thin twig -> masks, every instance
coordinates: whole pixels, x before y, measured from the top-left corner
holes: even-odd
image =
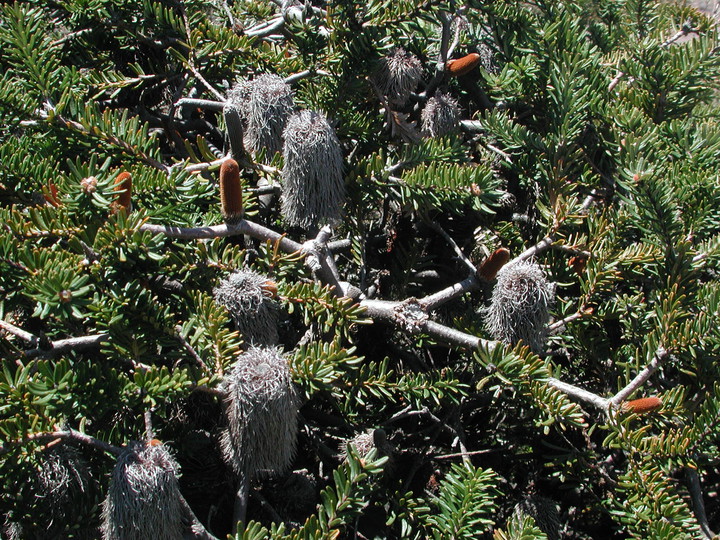
[[[460,457],[466,457],[480,455],[484,455],[504,451],[501,449],[484,449],[486,450],[469,451],[447,454],[437,455],[432,458],[435,459],[450,459]]]
[[[430,311],[462,295],[475,289],[480,285],[474,274],[462,281],[452,285],[442,290],[419,299],[418,302],[423,306],[425,310]]]
[[[451,236],[437,223],[428,221],[427,224],[444,238],[447,243],[451,246],[459,258],[469,270],[471,275],[475,275],[477,271],[475,266],[466,256]]]
[[[7,332],[16,336],[28,342],[33,346],[37,346],[37,343],[39,343],[40,339],[39,337],[13,325],[2,320],[0,320],[0,327]]]
[[[551,386],[573,398],[590,404],[603,411],[607,411],[610,403],[608,399],[604,398],[584,389],[559,380],[551,377],[546,381]]]
[[[117,456],[121,453],[122,449],[99,439],[73,429],[50,432],[42,432],[30,434],[22,439],[8,442],[4,445],[0,446],[0,456],[5,455],[17,446],[22,446],[30,442],[36,442],[41,443],[43,442],[57,440],[78,442],[112,454]]]
[[[648,380],[658,368],[662,362],[668,358],[669,354],[663,347],[659,347],[652,359],[644,369],[637,374],[635,378],[609,400],[611,407],[617,407],[628,397]]]
[[[186,106],[187,107],[197,107],[214,111],[218,112],[222,112],[225,105],[225,100],[221,101],[208,100],[204,99],[190,98],[183,98],[179,100],[174,104],[178,107]]]
[[[24,351],[25,356],[29,358],[52,358],[71,351],[89,350],[98,348],[102,342],[107,341],[109,335],[105,334],[92,335],[76,337],[54,341],[50,342],[50,348],[36,348]]]

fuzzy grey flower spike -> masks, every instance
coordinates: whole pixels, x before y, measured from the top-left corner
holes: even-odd
[[[493,291],[490,306],[484,310],[485,325],[495,339],[514,345],[521,340],[536,353],[543,352],[547,334],[547,324],[549,320],[549,306],[554,302],[555,286],[548,282],[542,269],[534,262],[520,261],[506,265],[497,273],[497,282]]]
[[[301,111],[290,118],[284,133],[284,166],[282,174],[284,186],[282,200],[282,214],[290,225],[308,228],[315,228],[325,224],[333,224],[340,219],[345,196],[342,154],[340,143],[333,128],[322,114],[312,111]]]
[[[289,466],[295,453],[297,430],[298,396],[292,381],[287,360],[276,347],[266,348],[252,347],[239,357],[227,375],[226,384],[227,395],[226,406],[228,426],[222,437],[221,446],[226,460],[239,476],[244,475],[251,479],[272,472],[283,471]]]

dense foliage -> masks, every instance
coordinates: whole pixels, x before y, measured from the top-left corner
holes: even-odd
[[[192,537],[279,538],[709,538],[720,526],[718,443],[720,439],[720,209],[719,42],[713,21],[691,7],[648,0],[313,1],[231,0],[30,0],[0,5],[0,482],[0,530],[3,538],[175,538],[179,527]]]

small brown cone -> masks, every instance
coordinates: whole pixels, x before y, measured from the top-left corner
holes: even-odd
[[[228,159],[222,163],[220,170],[220,185],[221,207],[223,217],[226,222],[233,223],[241,220],[244,214],[242,195],[242,186],[240,180],[240,172],[238,164],[234,159]]]
[[[498,248],[479,266],[478,273],[479,277],[487,281],[492,281],[496,276],[498,272],[510,259],[510,251],[506,248]]]
[[[477,53],[471,53],[459,59],[452,59],[447,62],[447,70],[451,76],[457,77],[462,76],[468,73],[480,64],[481,60],[481,56]]]
[[[119,192],[116,200],[114,204],[116,211],[123,207],[128,213],[131,209],[132,185],[132,177],[130,173],[126,171],[119,174],[114,183],[114,191]]]
[[[622,408],[624,411],[631,412],[638,414],[642,414],[652,412],[662,407],[662,401],[656,397],[646,397],[622,403]]]

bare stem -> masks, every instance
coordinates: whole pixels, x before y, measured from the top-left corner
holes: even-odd
[[[121,453],[122,449],[103,441],[73,429],[56,431],[33,433],[22,439],[10,442],[0,447],[0,456],[7,454],[12,448],[24,445],[30,442],[43,442],[57,440],[78,442],[85,445],[93,447],[102,451],[110,453],[117,456]]]
[[[610,404],[608,399],[604,398],[586,390],[568,383],[566,383],[555,378],[548,378],[547,383],[552,387],[557,389],[571,397],[590,404],[603,411],[607,411]]]

